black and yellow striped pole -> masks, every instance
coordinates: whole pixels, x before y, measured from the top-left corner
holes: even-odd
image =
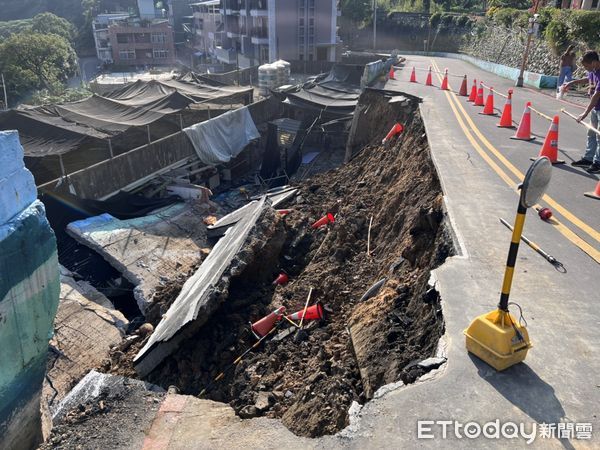
[[[543,157],[535,160],[530,167],[520,188],[521,192],[505,269],[500,301],[496,310],[479,316],[472,321],[469,327],[465,330],[467,350],[481,359],[499,371],[503,370],[525,359],[527,352],[531,345],[526,328],[509,313],[509,299],[520,242],[522,235],[527,209],[537,203],[543,195],[550,180],[552,166],[548,158]]]

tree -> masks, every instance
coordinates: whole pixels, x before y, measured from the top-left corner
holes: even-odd
[[[351,20],[356,23],[364,22],[371,17],[373,13],[372,4],[372,0],[342,0],[341,5],[341,10],[343,15]]]
[[[35,33],[44,34],[54,34],[63,38],[70,42],[72,42],[75,36],[75,27],[68,21],[51,13],[43,13],[35,16],[31,22],[31,31]]]
[[[37,33],[22,33],[13,35],[0,44],[0,70],[4,73],[7,85],[13,97],[22,97],[30,91],[36,89],[46,89],[53,91],[75,72],[77,65],[75,53],[69,43],[63,38],[54,34],[45,35]]]

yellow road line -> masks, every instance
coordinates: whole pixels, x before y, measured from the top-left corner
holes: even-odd
[[[450,106],[459,124],[465,135],[474,148],[478,153],[507,185],[516,190],[515,187],[517,182],[508,175],[485,151],[470,132],[457,109],[455,103],[460,107],[461,105],[455,97],[453,101],[454,94],[448,91],[444,91]],[[582,250],[598,263],[600,263],[600,252],[585,241],[554,217],[553,224],[560,233]],[[481,135],[462,107],[466,119],[470,122],[471,129],[479,136]],[[515,169],[518,174],[518,179],[522,180],[525,176]],[[439,82],[441,80],[438,74]],[[432,61],[433,65],[436,62]],[[501,155],[504,160],[505,158]]]
[[[524,174],[517,169],[513,164],[496,149],[478,129],[464,108],[456,98],[456,94],[452,92],[451,94],[472,130],[486,147],[501,161],[504,166],[516,176],[520,180],[524,179]],[[566,209],[547,194],[541,199],[545,202],[558,213],[600,243],[600,233]],[[432,64],[437,68],[437,64],[432,59]]]

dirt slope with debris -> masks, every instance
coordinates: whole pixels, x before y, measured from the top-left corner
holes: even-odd
[[[314,176],[299,186],[301,192],[291,207],[293,212],[283,218],[285,241],[277,262],[270,256],[253,255],[254,264],[238,277],[231,280],[228,299],[197,334],[183,343],[177,353],[166,359],[147,379],[164,387],[175,384],[184,393],[197,395],[206,388],[205,397],[229,403],[241,417],[263,416],[278,418],[296,434],[313,437],[337,432],[348,424],[347,412],[352,401],[367,402],[379,386],[399,380],[410,383],[425,372],[415,363],[434,354],[444,326],[438,294],[427,285],[431,269],[441,264],[452,251],[451,241],[444,225],[440,185],[431,162],[422,121],[415,110],[392,113],[388,98],[371,92],[369,118],[374,127],[359,130],[371,135],[370,143],[380,142],[391,121],[402,120],[406,126],[405,134],[392,144],[367,146],[342,168]],[[307,339],[295,340],[292,335],[279,341],[270,340],[247,356],[218,382],[211,381],[256,340],[249,331],[248,321],[255,321],[282,305],[291,313],[302,309],[312,286],[312,301],[321,301],[327,312],[325,321],[310,323]],[[127,349],[117,352],[118,360],[107,363],[105,370],[132,376],[130,361],[143,340]],[[280,268],[286,270],[292,281],[286,286],[273,287],[264,275],[269,272],[274,280]],[[336,223],[315,231],[309,226],[327,212],[335,213]],[[361,302],[361,298],[371,285],[384,278],[386,282],[377,295]],[[280,330],[289,326],[283,321]],[[176,297],[177,285],[171,290]]]

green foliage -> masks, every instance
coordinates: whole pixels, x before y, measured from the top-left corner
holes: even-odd
[[[0,69],[4,74],[11,99],[20,98],[26,95],[30,91],[38,89],[46,89],[54,91],[70,76],[76,72],[76,55],[67,41],[63,38],[54,34],[44,35],[37,33],[19,33],[11,36],[0,44]]]
[[[58,89],[52,92],[46,89],[36,91],[27,101],[28,104],[39,106],[55,104],[67,103],[85,99],[94,94],[89,89],[85,88],[80,88],[74,89],[70,88],[64,89]]]
[[[441,22],[442,13],[437,12],[433,14],[432,14],[429,19],[430,25],[432,28],[436,28]]]
[[[343,16],[351,20],[356,23],[362,23],[370,19],[373,13],[372,5],[372,1],[368,0],[341,0],[341,11]]]
[[[599,33],[600,29],[600,13],[595,11],[590,11],[576,10],[571,15],[571,19],[569,24],[571,37],[576,40],[585,43],[589,48],[596,47],[600,42],[600,37]]]
[[[22,20],[13,20],[4,22],[0,22],[0,37],[6,38],[13,34],[31,30],[31,25],[32,19],[26,19]]]
[[[505,8],[524,9],[531,8],[532,4],[531,0],[488,0],[488,8]]]
[[[44,34],[54,34],[61,37],[70,42],[72,42],[75,36],[75,27],[68,21],[51,13],[43,13],[35,16],[31,22],[31,31],[35,33]]]

